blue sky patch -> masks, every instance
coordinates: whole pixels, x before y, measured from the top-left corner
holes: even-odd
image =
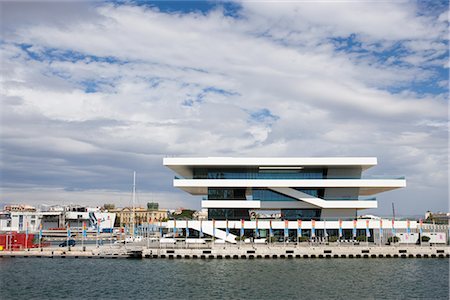
[[[239,93],[230,91],[226,91],[226,90],[214,87],[208,87],[204,89],[203,88],[203,93],[214,93],[226,96],[235,96],[239,95]]]
[[[85,93],[94,93],[98,91],[98,84],[94,81],[84,81],[80,83],[85,87]]]
[[[265,108],[250,112],[250,117],[252,121],[263,123],[271,123],[277,121],[279,118],[280,117],[273,114],[272,114],[270,110],[266,108]]]
[[[104,57],[92,55],[83,54],[83,53],[71,50],[63,50],[52,48],[43,48],[42,50],[38,51],[33,50],[33,45],[29,44],[18,44],[19,47],[27,54],[30,59],[42,62],[47,61],[51,62],[54,61],[61,61],[70,62],[74,63],[78,61],[97,62],[103,62],[113,64],[123,64],[128,63],[112,56],[104,56]]]
[[[192,1],[188,0],[182,1],[162,1],[128,0],[119,0],[117,1],[111,1],[114,3],[120,5],[130,5],[143,6],[153,8],[157,8],[160,12],[167,13],[181,13],[185,14],[190,13],[199,13],[206,14],[218,8],[222,8],[225,16],[237,18],[239,17],[239,13],[242,7],[239,3],[228,1]]]

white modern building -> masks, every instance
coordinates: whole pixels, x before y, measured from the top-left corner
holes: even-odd
[[[236,234],[236,230],[283,230],[298,229],[299,219],[303,222],[301,226],[310,234],[317,229],[327,236],[327,228],[335,230],[340,226],[344,231],[373,229],[381,227],[387,229],[391,228],[416,229],[416,224],[403,221],[394,222],[375,220],[355,220],[363,209],[377,208],[376,194],[405,187],[406,183],[405,177],[367,177],[363,175],[364,171],[377,165],[377,159],[373,157],[313,157],[261,158],[206,157],[198,158],[167,157],[162,163],[177,174],[173,182],[174,186],[194,195],[203,197],[202,208],[208,210],[208,221],[168,222],[169,228],[184,226],[206,233],[217,238],[233,242],[236,235],[230,234],[230,230]],[[259,219],[259,224],[251,214],[270,216],[270,211],[277,211],[281,218],[272,220]],[[227,233],[222,229],[226,228]]]
[[[388,178],[366,178],[362,176],[363,172],[377,164],[377,159],[373,157],[334,157],[312,158],[243,158],[221,157],[208,157],[204,158],[164,158],[164,164],[178,174],[174,181],[174,186],[194,195],[203,195],[202,207],[208,209],[208,218],[218,220],[250,220],[249,210],[280,210],[283,219],[296,220],[355,218],[360,210],[372,208],[377,208],[376,194],[407,186],[404,177]]]

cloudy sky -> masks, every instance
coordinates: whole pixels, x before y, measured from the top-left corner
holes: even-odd
[[[172,183],[173,174],[161,165],[164,156],[377,156],[379,165],[367,173],[381,175],[406,175],[408,188],[378,195],[379,208],[370,213],[389,215],[393,201],[399,215],[423,214],[425,210],[448,210],[448,2],[363,1],[283,2],[146,2],[142,1],[88,2],[49,1],[15,2],[1,1],[1,8],[1,203],[59,203],[102,204],[109,201],[123,206],[130,203],[133,169],[138,173],[138,202],[157,201],[164,207],[200,207],[199,199],[174,189]]]

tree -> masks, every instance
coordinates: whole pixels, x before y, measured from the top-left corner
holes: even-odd
[[[185,209],[179,214],[174,214],[173,217],[174,219],[189,220],[193,219],[193,214],[196,212],[193,210]]]
[[[155,202],[148,202],[147,205],[147,210],[158,210],[159,208],[159,203]]]
[[[398,243],[400,240],[400,238],[396,236],[391,236],[393,237],[389,237],[388,240],[388,244]]]
[[[421,238],[422,242],[429,242],[430,241],[430,237],[428,236],[422,235]]]
[[[104,204],[103,206],[105,210],[114,210],[115,208],[115,204],[107,203],[108,204]]]

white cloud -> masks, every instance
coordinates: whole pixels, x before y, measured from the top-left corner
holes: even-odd
[[[307,3],[263,3],[243,2],[242,18],[227,17],[219,10],[204,14],[168,14],[140,7],[101,5],[78,8],[90,10],[88,15],[78,14],[63,26],[54,26],[61,21],[30,17],[27,23],[9,22],[2,46],[2,120],[3,184],[9,188],[21,182],[24,191],[10,190],[8,194],[27,198],[25,185],[97,189],[127,188],[122,176],[135,168],[144,178],[143,189],[161,191],[160,198],[173,197],[190,206],[190,197],[170,188],[172,173],[161,166],[163,155],[332,156],[336,155],[379,156],[381,173],[397,172],[407,174],[409,191],[418,189],[424,181],[431,185],[427,191],[437,197],[429,209],[446,208],[447,182],[447,146],[447,95],[440,93],[421,94],[414,91],[414,83],[425,83],[436,75],[430,67],[441,65],[447,49],[443,17],[420,16],[412,3],[337,3],[328,5]],[[352,36],[367,53],[337,51],[333,38]],[[400,44],[408,51],[401,56],[380,60],[376,53]],[[407,208],[412,200],[418,206],[410,212],[420,213],[428,207],[420,197],[396,201]],[[252,114],[266,110],[277,118],[257,119]],[[387,210],[386,201],[380,201],[381,213]],[[57,197],[73,197],[64,192]],[[19,44],[31,45],[26,51]],[[25,52],[33,52],[35,60]],[[402,66],[398,61],[411,63]]]

